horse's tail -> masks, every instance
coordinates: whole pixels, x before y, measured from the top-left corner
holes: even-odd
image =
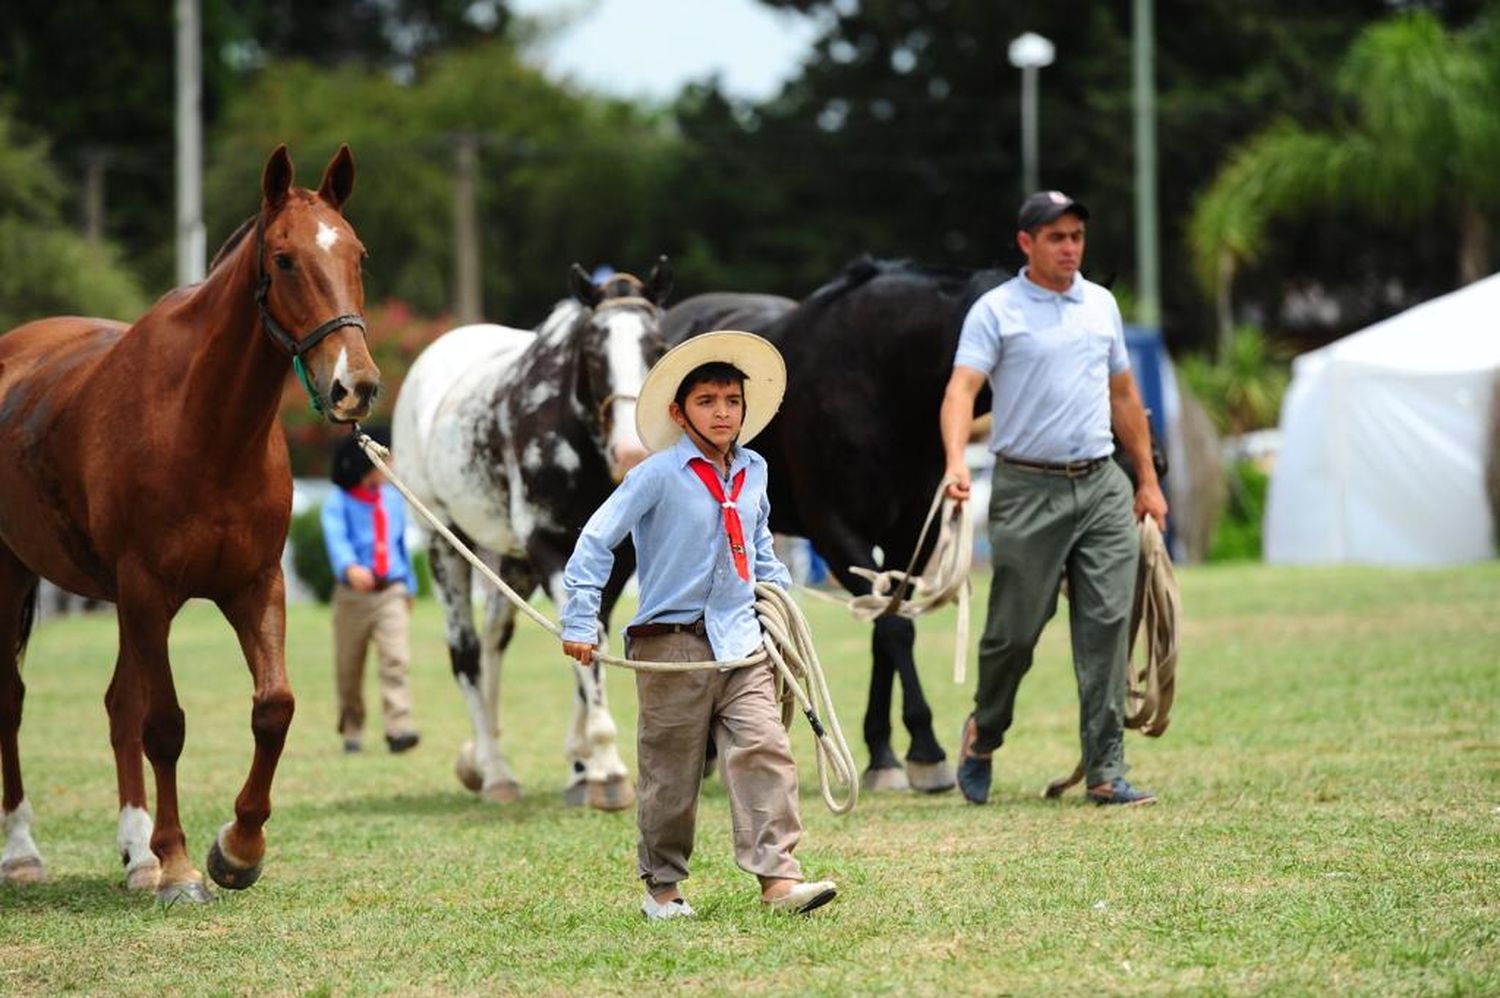
[[[18,668],[24,658],[27,645],[36,620],[39,603],[39,580],[33,580],[30,588],[23,598],[18,633],[15,650]]]

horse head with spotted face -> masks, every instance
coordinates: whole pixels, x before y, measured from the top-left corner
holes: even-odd
[[[672,285],[670,265],[663,256],[646,280],[620,273],[596,285],[576,263],[569,276],[573,298],[560,303],[535,331],[483,323],[454,329],[434,341],[414,362],[396,402],[392,445],[397,473],[419,499],[454,533],[497,565],[500,576],[524,597],[544,587],[558,607],[563,604],[562,572],[582,525],[646,451],[635,432],[635,401],[648,369],[664,352],[660,309]],[[436,533],[428,545],[436,590],[445,612],[451,666],[473,723],[473,740],[462,748],[456,769],[465,785],[498,804],[518,799],[520,789],[500,745],[499,681],[502,658],[514,630],[515,608],[498,593],[489,593],[482,637],[473,620],[470,564]],[[569,767],[565,792],[568,802],[617,811],[635,799],[618,749],[599,665],[575,666],[575,712],[564,743]],[[602,606],[605,619],[634,566],[633,552],[622,552]]]
[[[206,900],[212,895],[187,856],[175,772],[186,734],[168,659],[169,624],[184,602],[195,597],[213,600],[235,630],[253,679],[253,759],[231,821],[222,827],[207,855],[207,871],[223,888],[247,888],[260,874],[273,778],[294,708],[285,668],[285,589],[280,563],[290,519],[292,486],[286,443],[276,416],[289,369],[294,367],[321,412],[339,422],[366,416],[380,381],[364,339],[361,243],[341,211],[354,186],[354,163],[346,146],[332,158],[316,191],[292,188],[293,166],[283,145],[263,168],[261,208],[230,237],[202,283],[169,293],[133,324],[74,317],[39,319],[0,337],[0,765],[3,769],[3,879],[18,882],[42,879],[46,871],[30,830],[32,811],[23,791],[17,737],[24,691],[18,667],[33,621],[39,576],[80,595],[117,603],[121,645],[106,698],[120,804],[117,842],[130,889],[155,889],[163,900]],[[142,754],[153,764],[157,793],[155,822],[148,813]]]

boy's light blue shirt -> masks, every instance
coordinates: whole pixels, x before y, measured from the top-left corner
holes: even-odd
[[[1033,283],[1023,272],[981,296],[967,313],[954,362],[987,375],[993,394],[993,421],[990,448],[994,453],[1016,458],[1053,462],[1082,461],[1112,454],[1109,378],[1130,369],[1120,312],[1110,291],[1076,274],[1069,290],[1058,293]]]
[[[721,507],[688,464],[703,455],[685,434],[672,448],[654,454],[631,471],[585,525],[564,571],[564,584],[568,597],[561,615],[564,641],[596,643],[601,593],[614,565],[613,549],[630,534],[637,554],[640,607],[631,623],[688,623],[703,617],[716,660],[735,659],[753,654],[761,646],[761,629],[754,612],[753,582],[766,581],[790,589],[790,574],[774,555],[768,522],[767,463],[758,453],[737,446],[730,467],[729,479],[745,468],[745,482],[735,504],[744,528],[751,581],[740,580],[732,560]],[[724,483],[726,497],[732,485]]]
[[[339,582],[348,582],[345,573],[350,566],[357,564],[373,570],[374,539],[373,506],[351,497],[345,489],[334,490],[323,504],[321,518],[325,543],[335,577]],[[380,486],[381,506],[386,516],[388,565],[387,580],[404,583],[410,593],[416,594],[416,587],[405,542],[405,501],[398,491],[388,483]]]

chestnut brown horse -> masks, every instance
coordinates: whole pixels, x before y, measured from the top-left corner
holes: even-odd
[[[24,691],[19,666],[32,623],[38,576],[80,594],[117,603],[120,648],[106,698],[120,807],[118,842],[129,888],[155,889],[162,900],[209,900],[213,896],[187,856],[175,774],[186,730],[167,656],[171,620],[189,597],[214,600],[235,631],[253,679],[253,759],[230,822],[222,827],[207,856],[207,871],[223,888],[247,888],[261,872],[272,780],[295,707],[285,670],[285,593],[280,561],[289,524],[292,490],[287,446],[276,415],[291,360],[320,410],[337,422],[361,419],[369,409],[380,379],[363,336],[362,246],[341,211],[354,183],[354,163],[346,146],[331,159],[317,192],[292,188],[293,168],[283,145],[270,156],[263,173],[261,209],[222,248],[203,283],[169,293],[134,324],[65,316],[31,322],[0,338],[0,761],[3,765],[4,879],[15,882],[43,880],[46,871],[33,840],[17,749]],[[155,770],[155,827],[148,813],[142,754]]]

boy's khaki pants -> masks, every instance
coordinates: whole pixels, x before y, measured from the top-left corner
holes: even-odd
[[[359,738],[365,722],[365,708],[362,686],[368,644],[373,643],[376,649],[386,737],[394,737],[412,732],[411,699],[407,676],[410,657],[408,627],[409,614],[408,591],[402,583],[377,591],[359,592],[344,584],[337,584],[332,599],[339,733],[346,738]]]
[[[803,880],[801,867],[791,855],[801,835],[796,767],[775,697],[773,675],[768,666],[754,666],[724,671],[710,669],[683,673],[638,672],[638,781],[639,873],[653,894],[686,878],[693,849],[696,811],[704,770],[707,739],[712,730],[720,759],[722,776],[729,796],[735,857],[740,868],[763,877]],[[635,660],[669,662],[713,660],[713,649],[705,638],[687,632],[629,639],[628,655]]]

